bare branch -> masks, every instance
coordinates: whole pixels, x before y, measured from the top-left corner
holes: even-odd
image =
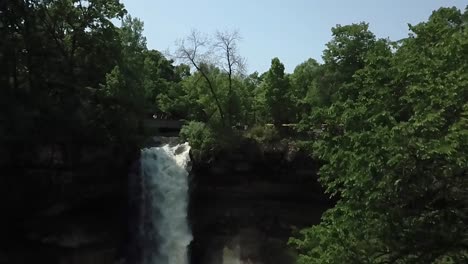
[[[177,48],[174,55],[174,59],[182,61],[188,63],[193,67],[199,70],[200,65],[205,63],[209,63],[213,52],[210,48],[209,39],[196,30],[192,30],[189,35],[185,38],[177,41]]]
[[[245,70],[245,59],[240,56],[238,49],[238,43],[241,39],[240,34],[236,31],[232,31],[216,32],[212,40],[193,29],[190,34],[185,38],[177,42],[177,48],[172,59],[187,63],[198,72],[204,78],[217,105],[223,124],[225,120],[224,109],[226,112],[227,125],[231,126],[233,122],[234,102],[233,103],[234,88],[234,84],[233,80],[235,76],[244,74]],[[215,65],[222,69],[226,74],[228,78],[228,92],[227,105],[221,105],[217,92],[219,92],[219,87],[214,87],[215,83],[211,78],[209,71],[208,65]]]
[[[215,41],[213,44],[213,50],[220,52],[220,59],[218,60],[220,63],[220,67],[227,73],[228,79],[228,92],[227,113],[228,123],[231,127],[233,123],[233,114],[234,110],[233,99],[233,75],[240,74],[244,67],[244,59],[239,55],[237,43],[242,39],[237,31],[230,32],[226,31],[222,32],[218,31],[215,35]]]
[[[218,51],[219,55],[220,67],[229,74],[242,74],[245,69],[245,59],[240,56],[238,49],[238,42],[242,40],[242,39],[238,31],[231,31],[233,32],[226,31],[222,32],[218,30],[215,35],[215,41],[213,45],[213,50]]]
[[[210,48],[209,42],[208,38],[201,35],[198,31],[192,30],[189,36],[179,41],[177,50],[175,52],[175,58],[183,61],[187,63],[196,69],[203,77],[207,83],[210,91],[216,104],[221,117],[223,124],[224,122],[224,112],[215,88],[209,74],[206,70],[202,65],[209,64],[212,52]]]

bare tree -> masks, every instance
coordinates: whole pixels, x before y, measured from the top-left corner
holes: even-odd
[[[177,49],[175,52],[175,58],[184,61],[188,63],[196,69],[200,73],[207,83],[211,94],[214,99],[220,115],[223,124],[225,124],[225,119],[224,112],[212,81],[209,76],[207,70],[203,65],[209,63],[212,52],[209,43],[208,39],[199,32],[193,29],[188,37],[179,41]]]
[[[220,114],[223,125],[232,125],[233,107],[233,77],[237,74],[242,74],[244,70],[244,60],[239,54],[237,44],[241,39],[238,31],[230,32],[216,32],[213,40],[211,40],[196,30],[192,30],[189,36],[179,41],[174,55],[175,59],[181,60],[189,64],[198,71],[206,82]],[[218,66],[227,73],[228,79],[228,84],[227,119],[223,107],[220,102],[214,82],[210,77],[209,73],[209,69],[205,66],[210,64]]]
[[[222,32],[219,31],[215,33],[214,50],[220,52],[220,67],[227,73],[228,77],[228,103],[227,108],[228,124],[232,126],[233,108],[233,82],[232,82],[234,74],[243,74],[245,66],[245,62],[244,58],[239,55],[237,43],[242,39],[237,31],[230,32],[226,31]]]

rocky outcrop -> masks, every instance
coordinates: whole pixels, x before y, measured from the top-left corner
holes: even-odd
[[[251,263],[280,264],[294,263],[295,251],[287,246],[287,240],[296,231],[303,227],[318,223],[323,212],[332,205],[317,182],[317,171],[320,164],[288,143],[280,143],[260,146],[249,140],[236,148],[218,154],[210,160],[195,161],[192,171],[192,188],[190,210],[190,216],[194,238],[191,248],[191,264]]]
[[[1,154],[0,201],[2,215],[0,222],[0,263],[112,263],[118,263],[125,255],[125,246],[127,238],[127,174],[129,161],[135,158],[134,153],[114,147],[78,144],[18,144],[9,147]]]
[[[138,181],[138,151],[90,144],[33,144],[29,143],[0,148],[0,165],[2,173],[0,180],[0,264],[45,263],[92,263],[106,264],[125,263],[138,263],[142,245],[138,238],[138,195],[141,185]],[[280,143],[262,145],[245,140],[232,149],[224,150],[202,160],[194,159],[192,166],[189,216],[194,238],[190,250],[192,264],[253,263],[284,264],[293,263],[296,252],[287,246],[287,240],[295,230],[319,222],[322,212],[331,205],[317,182],[318,163],[290,144]]]

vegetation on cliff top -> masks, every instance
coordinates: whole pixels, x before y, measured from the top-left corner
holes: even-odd
[[[141,130],[141,121],[149,113],[163,113],[171,117],[191,121],[181,132],[181,136],[189,140],[195,149],[208,151],[218,144],[245,136],[264,143],[287,137],[300,138],[301,144],[325,164],[320,171],[320,181],[330,195],[338,198],[336,207],[326,212],[321,224],[304,230],[289,242],[300,251],[298,263],[463,263],[468,261],[468,235],[466,228],[468,205],[467,159],[468,140],[468,12],[446,7],[433,12],[427,22],[410,26],[410,37],[395,42],[385,39],[377,39],[366,23],[338,26],[332,29],[333,37],[323,54],[323,64],[311,58],[297,66],[292,74],[285,73],[284,66],[278,58],[273,58],[268,72],[247,74],[243,66],[244,60],[236,48],[241,36],[236,32],[218,32],[209,40],[196,30],[181,42],[171,58],[184,63],[177,65],[158,51],[148,49],[143,34],[143,23],[127,14],[122,4],[115,0],[63,0],[49,1],[29,0],[25,1],[8,1],[0,6],[1,67],[0,74],[0,136],[2,143],[31,141],[51,143],[76,142],[134,145]],[[121,27],[113,25],[115,20],[121,20]]]
[[[337,205],[324,214],[321,224],[302,231],[298,237],[289,241],[301,251],[299,263],[466,263],[468,259],[468,234],[466,228],[468,205],[468,174],[468,12],[463,13],[454,8],[444,8],[434,12],[427,22],[409,26],[412,32],[409,37],[398,42],[375,38],[364,24],[333,28],[334,37],[324,54],[325,64],[329,75],[339,76],[330,106],[314,109],[309,118],[302,121],[303,129],[311,129],[319,124],[323,129],[314,145],[313,154],[326,162],[320,171],[320,180],[330,195],[340,197]]]

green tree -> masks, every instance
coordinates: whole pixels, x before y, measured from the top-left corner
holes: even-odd
[[[278,126],[283,123],[287,123],[290,119],[291,100],[290,99],[290,85],[289,80],[284,71],[285,69],[283,65],[278,58],[273,58],[271,64],[270,70],[266,73],[262,86],[265,91],[265,101],[272,118],[274,124]]]
[[[178,73],[176,68],[157,51],[148,51],[143,33],[143,22],[126,15],[123,5],[118,0],[65,0],[49,1],[29,0],[27,1],[9,1],[1,4],[0,29],[2,39],[0,60],[3,66],[0,75],[2,88],[0,92],[0,102],[3,109],[0,114],[1,125],[0,132],[3,138],[37,141],[88,141],[125,140],[135,136],[138,121],[143,117],[146,109],[155,109],[157,95],[170,89],[174,83],[180,82],[183,71]],[[114,22],[122,19],[122,27],[115,27]]]
[[[301,119],[302,115],[309,115],[312,110],[312,106],[318,106],[322,105],[320,95],[317,91],[317,82],[320,76],[321,67],[316,60],[312,59],[308,59],[308,60],[298,65],[295,69],[293,73],[290,77],[291,81],[291,99],[294,104],[294,111],[296,114],[296,119],[299,120]]]
[[[247,125],[252,125],[256,123],[262,122],[262,117],[261,110],[265,108],[264,104],[258,102],[257,93],[259,92],[261,83],[261,79],[257,71],[238,81],[243,82],[239,86],[240,101],[242,105],[241,109],[240,118],[241,123]]]
[[[336,206],[325,213],[321,224],[302,231],[299,237],[289,241],[301,251],[298,263],[465,263],[468,259],[466,221],[468,205],[467,193],[468,141],[468,94],[467,19],[467,11],[463,14],[455,8],[443,8],[434,12],[427,22],[410,27],[413,33],[396,46],[385,40],[373,41],[372,48],[367,51],[351,82],[337,90],[337,100],[328,108],[318,110],[315,115],[315,123],[326,125],[314,145],[316,156],[326,162],[320,171],[320,180],[329,194],[336,196],[339,200]]]
[[[351,82],[356,71],[363,68],[365,64],[366,53],[372,48],[375,41],[375,37],[373,33],[369,31],[369,27],[367,23],[360,23],[343,26],[338,25],[332,29],[332,33],[333,39],[325,45],[327,46],[323,54],[324,63],[320,69],[318,74],[321,76],[317,81],[314,93],[316,98],[315,102],[323,106],[329,106],[336,98],[338,90],[344,85]]]
[[[96,116],[95,99],[96,89],[105,79],[105,75],[115,66],[116,58],[113,54],[120,49],[115,41],[120,33],[110,20],[121,18],[125,11],[118,1],[32,1],[9,1],[2,4],[1,28],[2,36],[2,63],[7,71],[1,72],[2,88],[0,97],[5,108],[0,117],[4,121],[5,138],[17,138],[23,140],[35,137],[41,140],[64,140],[68,138],[93,138],[92,117]]]
[[[176,58],[188,64],[196,70],[202,77],[212,99],[216,106],[221,124],[225,128],[230,129],[236,118],[239,109],[235,110],[239,104],[238,100],[239,96],[238,87],[234,86],[240,82],[235,81],[243,73],[244,63],[244,59],[239,55],[237,45],[240,38],[238,32],[217,32],[212,42],[207,37],[196,31],[192,31],[189,36],[181,40],[175,53]],[[219,73],[221,69],[222,73]]]

